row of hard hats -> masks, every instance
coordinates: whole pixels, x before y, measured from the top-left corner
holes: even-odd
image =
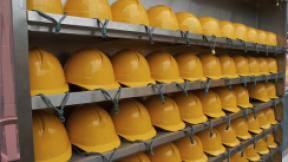
[[[239,39],[244,41],[268,45],[277,46],[277,37],[275,33],[260,30],[237,23],[233,23],[228,21],[218,21],[217,19],[210,17],[200,17],[198,18],[189,12],[179,12],[175,14],[173,10],[169,6],[161,5],[154,6],[147,10],[147,12],[139,0],[118,0],[110,7],[107,0],[99,0],[95,1],[87,0],[68,0],[63,11],[61,0],[27,0],[28,9],[33,10],[39,10],[44,12],[61,14],[66,13],[69,15],[83,17],[105,19],[134,24],[139,24],[166,29],[171,30],[176,30],[187,31],[192,33],[208,35],[213,35],[219,37],[224,37],[232,39]]]
[[[185,53],[176,55],[175,58],[170,54],[166,52],[156,52],[149,55],[147,59],[139,52],[131,50],[124,50],[119,52],[112,57],[111,62],[107,56],[101,51],[94,49],[81,50],[72,56],[65,65],[65,73],[60,64],[54,55],[42,49],[37,48],[30,50],[29,58],[30,72],[31,95],[46,94],[54,94],[68,92],[68,87],[67,82],[89,90],[102,89],[114,89],[120,87],[119,83],[129,87],[137,87],[155,83],[155,81],[163,83],[173,83],[171,82],[181,83],[185,80],[193,81],[198,80],[206,80],[206,78],[216,79],[225,78],[235,78],[241,76],[252,76],[265,75],[278,72],[276,59],[272,58],[266,58],[246,57],[239,55],[231,57],[228,55],[222,55],[218,57],[208,54],[201,55],[198,57],[193,53]]]

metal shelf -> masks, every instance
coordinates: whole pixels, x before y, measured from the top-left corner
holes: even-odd
[[[158,132],[157,136],[151,140],[147,141],[144,142],[147,143],[151,143],[152,140],[153,146],[154,147],[159,146],[159,145],[175,141],[186,136],[186,132],[190,132],[192,128],[195,133],[196,133],[204,130],[209,128],[209,124],[207,121],[206,123],[190,126],[188,126],[184,129],[180,131],[176,132],[163,132],[165,131]],[[114,155],[111,160],[117,160],[122,158],[139,152],[146,151],[148,150],[147,146],[143,143],[132,143],[122,142],[122,146],[116,150],[115,154]],[[87,156],[81,156],[75,153],[70,161],[73,162],[102,162],[102,157],[100,156],[95,155]],[[280,103],[282,99],[278,99],[265,103],[252,103],[254,104],[254,108],[257,112],[265,109],[269,107],[274,105],[275,103],[278,104]],[[228,119],[228,115],[224,117],[215,119],[211,119],[212,125],[215,126],[225,123]],[[229,115],[232,120],[240,117],[244,114],[241,110],[240,112],[234,113],[229,114]],[[112,152],[108,152],[103,155],[103,156],[107,157],[111,157]],[[248,115],[254,111],[251,109],[246,109],[242,111],[246,110]]]

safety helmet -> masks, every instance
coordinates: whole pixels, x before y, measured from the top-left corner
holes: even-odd
[[[269,123],[273,125],[278,123],[277,119],[276,121],[274,110],[271,108],[267,108],[269,109],[264,110],[265,115]]]
[[[204,16],[206,17],[199,17],[200,22],[201,22],[203,33],[205,35],[212,36],[221,37],[221,31],[219,23],[217,19],[210,17]]]
[[[230,112],[239,112],[240,110],[237,106],[237,98],[234,92],[228,88],[227,87],[223,87],[221,88],[217,88],[216,91],[221,100],[222,108],[223,109]]]
[[[182,93],[180,94],[175,95],[174,100],[179,108],[182,120],[183,120],[188,123],[193,124],[197,124],[206,122],[208,120],[206,116],[204,114],[201,101],[200,100],[198,97],[192,94],[190,94],[187,96]]]
[[[232,22],[228,21],[219,21],[220,29],[221,29],[221,33],[222,37],[233,39],[235,39],[234,31],[234,27]]]
[[[249,94],[247,89],[240,85],[235,85],[237,86],[233,86],[233,90],[236,96],[237,100],[237,105],[243,108],[251,108],[254,106],[250,103],[249,98]]]
[[[257,162],[261,159],[260,155],[256,152],[253,145],[250,145],[244,150],[244,154],[246,158],[250,161]]]
[[[156,147],[154,151],[154,155],[149,155],[151,162],[180,162],[182,161],[181,158],[178,148],[172,143],[167,143],[169,144],[166,144]]]
[[[150,23],[151,26],[169,30],[174,30],[174,31],[179,29],[178,21],[176,16],[173,10],[169,6],[161,5],[157,5],[148,9],[147,11]]]
[[[146,140],[150,139],[155,136],[156,136],[156,132],[152,125],[151,119],[150,118],[149,113],[142,103],[141,103],[136,100],[132,99],[127,99],[129,100],[121,100],[119,104],[119,107],[120,111],[116,113],[113,113],[112,118],[117,133],[122,137],[130,141],[142,140]]]
[[[183,129],[185,126],[184,122],[181,120],[181,116],[177,105],[174,100],[173,100],[169,97],[165,97],[165,101],[163,104],[161,101],[159,97],[160,96],[153,96],[151,97],[150,97],[146,100],[145,105],[149,112],[151,117],[152,123],[155,126],[168,131],[177,131]]]
[[[247,59],[248,59],[249,67],[250,74],[255,75],[253,76],[257,76],[261,75],[259,64],[256,57],[248,56]]]
[[[68,161],[70,158],[72,154],[72,149],[70,141],[64,126],[60,121],[52,112],[45,111],[41,111],[37,110],[39,111],[33,111],[33,124],[32,122],[33,129],[33,133],[34,153],[35,161],[38,162],[57,162]]]
[[[267,59],[269,69],[270,73],[278,73],[278,67],[277,62],[275,58],[270,57],[270,58]]]
[[[193,139],[191,139],[188,137],[181,138],[181,139],[175,142],[176,145],[180,153],[182,160],[182,161],[187,162],[206,162],[208,161],[208,157],[205,154],[203,150],[203,148],[200,138],[195,135],[194,134]]]
[[[206,78],[204,74],[202,64],[199,58],[193,53],[189,53],[191,52],[187,53],[184,53],[176,55],[175,58],[178,64],[180,72],[180,76],[184,79],[191,81],[200,80],[206,80]]]
[[[205,130],[205,131],[199,133],[198,136],[200,139],[202,143],[205,154],[206,153],[213,156],[217,156],[225,152],[226,151],[224,146],[222,144],[222,140],[219,132],[215,129],[211,132],[209,130]]]
[[[258,33],[256,29],[251,27],[250,26],[247,30],[247,41],[250,42],[254,43],[258,43]]]
[[[250,76],[250,72],[248,60],[246,57],[239,55],[235,56],[233,56],[234,62],[236,66],[237,74],[241,76]]]
[[[29,65],[30,79],[30,83],[31,95],[34,96],[40,94],[50,95],[51,94],[59,94],[64,93],[68,91],[68,86],[65,80],[65,77],[63,69],[60,63],[55,56],[51,53],[42,49],[37,48],[29,51]]]
[[[270,134],[266,137],[266,141],[268,146],[270,149],[274,149],[278,147],[276,146],[278,146],[276,142],[275,141],[274,136],[272,133]]]
[[[251,114],[250,116],[249,114],[248,121],[248,126],[249,132],[256,134],[258,134],[262,133],[262,128],[261,130],[259,122],[255,116]]]
[[[222,143],[227,146],[230,147],[234,147],[240,144],[240,141],[237,139],[235,131],[231,126],[229,127],[228,128],[227,124],[223,124],[221,125],[216,128],[219,132],[221,136],[222,140]]]
[[[180,74],[178,66],[176,61],[171,54],[164,52],[158,52],[156,53],[150,54],[147,58],[147,60],[149,64],[152,76],[156,81],[166,83],[170,83],[174,82],[181,83],[185,82],[180,78]]]
[[[200,57],[201,63],[202,61],[203,69],[204,73],[207,78],[215,79],[215,80],[223,78],[222,77],[222,73],[221,64],[219,58],[214,55],[210,54],[203,54],[205,55],[201,55]]]
[[[102,52],[96,49],[87,49],[78,52],[71,57],[68,61],[65,66],[65,70],[66,78],[67,82],[81,87],[90,90],[94,90],[99,88],[108,89],[115,89],[119,87],[120,85],[116,82],[115,77],[113,71],[112,65],[108,57]]]
[[[237,74],[236,65],[234,61],[231,56],[224,54],[226,55],[220,55],[219,58],[221,65],[222,73],[223,77],[230,78],[236,78],[240,76]]]
[[[70,139],[72,144],[78,147],[86,152],[103,153],[114,149],[120,147],[120,140],[116,133],[112,120],[108,113],[105,110],[98,106],[90,104],[92,105],[84,105],[74,109],[67,121],[67,128]]]
[[[265,75],[269,75],[269,70],[268,63],[266,59],[262,57],[261,57],[257,58],[257,59],[259,66],[260,74]]]
[[[246,140],[252,137],[250,133],[247,131],[249,130],[247,121],[243,118],[238,118],[232,121],[232,126],[236,133],[237,137],[241,139]]]
[[[268,145],[267,144],[264,139],[260,139],[260,140],[256,142],[255,147],[255,151],[261,155],[265,155],[269,153]]]
[[[239,39],[245,41],[247,40],[247,30],[248,32],[247,26],[246,26],[243,24],[238,23],[234,23],[234,34],[236,39]]]
[[[205,92],[198,92],[197,95],[201,102],[203,107],[203,110],[205,114],[206,115],[213,118],[217,118],[225,116],[225,114],[223,110],[222,109],[222,105],[220,97],[214,91],[210,90],[209,90],[208,94],[205,94]]]
[[[125,22],[123,23],[139,24],[148,26],[149,25],[149,21],[147,13],[144,7],[141,3],[140,0],[118,0],[112,4],[111,7],[113,18],[114,21]]]
[[[271,32],[267,32],[266,43],[271,46],[277,46],[278,42],[277,44],[277,35],[276,34]]]
[[[265,83],[266,88],[268,92],[268,97],[271,99],[275,99],[279,98],[276,94],[276,85],[270,82],[266,82],[268,83]]]
[[[230,161],[231,159],[231,162],[249,162],[249,160],[247,160],[247,159],[243,154],[242,156],[240,152],[236,152],[233,156],[232,154]]]
[[[265,85],[265,83],[257,83],[256,85],[252,84],[248,85],[248,89],[250,97],[257,100],[264,102],[266,102],[270,101],[270,98],[269,98],[267,89]]]
[[[44,12],[56,14],[62,14],[64,13],[62,5],[61,0],[27,0],[27,9],[30,10],[38,10],[42,12]]]
[[[113,56],[111,60],[113,67],[115,76],[117,81],[122,84],[129,87],[137,87],[146,86],[146,85],[155,83],[155,82],[152,78],[150,71],[149,65],[147,61],[143,55],[136,51],[130,50],[119,51],[116,55]]]
[[[272,126],[271,125],[268,120],[264,112],[265,111],[259,111],[261,112],[257,112],[256,117],[259,123],[261,128],[264,129],[268,129]]]
[[[267,37],[267,33],[266,32],[262,30],[258,30],[258,43],[261,44],[265,45],[268,43],[266,41]]]
[[[139,153],[123,158],[117,161],[118,162],[151,162],[149,158],[145,153],[141,152],[142,153]]]
[[[88,0],[68,0],[65,5],[64,11],[68,14],[67,15],[82,17],[89,18],[98,18],[102,20],[108,19],[108,20],[112,19],[112,15],[110,6],[109,5],[108,0],[92,0],[94,1]]]
[[[179,27],[181,31],[188,32],[196,34],[202,34],[202,27],[200,22],[198,18],[189,12],[179,12],[175,14],[177,15],[176,16],[178,21]]]

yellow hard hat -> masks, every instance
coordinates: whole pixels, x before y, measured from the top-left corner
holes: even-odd
[[[176,61],[171,54],[164,52],[159,52],[151,54],[147,57],[147,58],[150,68],[152,76],[156,81],[164,83],[173,83],[171,82],[183,83],[184,81],[184,80],[180,78],[180,74],[178,66]]]
[[[61,0],[27,0],[27,9],[30,10],[38,10],[44,12],[56,14],[62,14],[64,13],[62,5]]]
[[[258,33],[256,29],[251,27],[249,27],[247,31],[247,41],[250,42],[254,43],[258,43]]]
[[[260,127],[259,121],[257,120],[258,119],[253,116],[255,115],[249,115],[248,120],[248,124],[249,132],[251,132],[255,134],[259,134],[262,133],[262,129]]]
[[[279,98],[276,94],[276,85],[274,83],[268,82],[266,83],[265,84],[266,88],[268,92],[268,97],[271,99],[275,99]]]
[[[247,89],[240,85],[235,85],[237,86],[233,86],[233,90],[236,96],[237,100],[237,105],[243,108],[251,108],[254,106],[250,103],[249,98],[249,94]]]
[[[269,70],[270,73],[278,73],[278,67],[277,62],[275,58],[270,57],[270,58],[267,59]]]
[[[203,69],[204,73],[207,78],[215,79],[221,79],[222,77],[222,73],[221,64],[219,58],[214,55],[210,54],[205,54],[203,55],[200,56],[201,63],[202,61]]]
[[[100,107],[95,105],[84,105],[74,109],[74,110],[70,116],[67,121],[67,128],[70,139],[72,144],[87,152],[103,153],[114,149],[120,147],[120,140],[116,133],[112,120],[108,113]]]
[[[277,46],[278,45],[277,40],[277,35],[276,34],[271,32],[267,32],[266,43],[269,45],[273,46]]]
[[[178,30],[179,28],[178,21],[176,16],[173,10],[169,6],[161,5],[156,5],[158,6],[154,6],[148,9],[147,11],[150,23],[150,24],[152,27],[156,27],[169,30]]]
[[[234,31],[234,27],[232,22],[228,21],[219,21],[219,24],[221,29],[221,33],[222,37],[233,39],[235,39]]]
[[[151,119],[150,118],[149,113],[142,103],[141,103],[136,100],[132,99],[128,100],[121,100],[119,104],[119,107],[120,111],[116,113],[113,113],[112,118],[117,133],[122,137],[130,141],[145,140],[151,139],[152,137],[156,136],[156,132],[152,125]]]
[[[201,101],[200,100],[198,97],[192,94],[190,94],[187,96],[186,96],[182,93],[180,94],[175,95],[174,99],[180,111],[181,117],[185,122],[192,124],[196,124],[203,123],[207,121],[207,117],[204,114]]]
[[[256,152],[253,145],[249,145],[245,150],[244,152],[245,158],[246,156],[248,160],[253,162],[257,162],[261,159],[260,155]]]
[[[248,124],[246,120],[243,118],[238,118],[232,121],[232,126],[236,133],[237,137],[241,139],[246,140],[252,137],[250,133],[249,132]]]
[[[160,100],[159,96],[154,96],[150,97],[146,100],[145,105],[149,112],[151,117],[152,123],[155,126],[168,131],[177,131],[182,129],[185,127],[185,123],[181,120],[181,116],[177,105],[175,102],[175,101],[168,97],[165,97],[165,101],[163,104]]]
[[[269,134],[266,138],[266,140],[267,144],[270,149],[274,149],[278,147],[277,143],[275,141],[273,134]]]
[[[210,117],[217,118],[225,116],[225,114],[223,110],[222,109],[221,99],[220,98],[214,91],[210,90],[209,91],[207,95],[203,92],[198,92],[197,96],[198,96],[202,104],[204,113],[208,116]]]
[[[201,22],[203,33],[205,35],[212,36],[221,37],[221,31],[219,23],[217,19],[210,17],[204,16],[206,17],[199,17],[200,22]]]
[[[260,139],[259,142],[258,140],[255,146],[255,148],[256,152],[260,154],[261,155],[265,155],[269,153],[268,145],[267,144],[264,139]]]
[[[139,24],[148,26],[149,25],[149,21],[147,13],[144,7],[141,3],[140,0],[118,0],[112,4],[111,7],[113,18],[114,21],[125,22],[123,23]]]
[[[155,83],[155,82],[152,78],[150,71],[148,62],[147,61],[143,55],[136,51],[129,50],[119,51],[116,55],[113,56],[111,60],[113,67],[115,76],[117,81],[122,84],[129,87],[140,87]]]
[[[273,125],[278,123],[278,122],[275,117],[275,114],[272,108],[267,108],[269,109],[264,110],[265,115],[269,123]]]
[[[41,111],[37,110],[39,111],[33,111],[33,133],[34,153],[35,161],[38,162],[58,162],[69,161],[70,158],[72,154],[72,149],[70,141],[64,126],[56,116],[51,112],[41,110]]]
[[[172,143],[167,143],[169,144],[166,144],[156,147],[154,151],[154,155],[149,155],[151,162],[180,162],[182,161],[181,158],[178,148]]]
[[[266,102],[270,101],[270,98],[269,98],[267,89],[265,85],[265,83],[257,83],[256,85],[252,84],[249,85],[248,88],[249,93],[250,97],[259,101]]]
[[[245,156],[243,154],[242,156],[240,152],[238,152],[236,153],[233,155],[232,155],[230,160],[232,161],[230,162],[249,162]]]
[[[228,127],[227,124],[223,124],[219,126],[216,129],[219,131],[222,138],[222,143],[227,146],[230,147],[234,147],[240,144],[240,141],[237,139],[235,131],[232,127]]]
[[[268,129],[272,126],[271,125],[268,120],[264,112],[265,111],[259,111],[261,112],[257,112],[256,117],[259,123],[261,128],[264,129]]]
[[[257,58],[257,59],[259,66],[260,74],[265,75],[269,75],[269,70],[268,63],[266,59],[262,57],[261,57]]]
[[[208,158],[205,154],[203,150],[203,148],[200,138],[195,135],[194,134],[193,141],[188,137],[185,137],[175,142],[176,145],[179,150],[181,157],[183,162],[208,162]]]
[[[189,12],[179,12],[175,14],[178,20],[179,27],[181,31],[188,32],[196,34],[202,34],[202,27],[200,22],[198,18],[191,13]]]
[[[90,90],[94,90],[99,88],[108,89],[115,89],[119,87],[120,86],[115,80],[112,65],[109,59],[105,54],[100,51],[96,49],[86,49],[88,50],[83,50],[78,52],[71,57],[68,61],[65,66],[65,70],[66,78],[67,82],[81,87]]]
[[[142,153],[135,154],[128,157],[126,157],[117,161],[118,162],[151,162],[149,158],[145,153],[141,152]]]
[[[259,44],[263,44],[265,45],[268,43],[266,41],[267,37],[267,33],[266,32],[262,30],[258,30],[258,42]]]
[[[29,65],[30,79],[30,83],[31,95],[34,96],[40,94],[50,95],[53,94],[59,94],[64,93],[68,91],[68,86],[65,80],[65,77],[63,69],[60,63],[54,55],[42,49],[37,48],[29,51]]]
[[[212,135],[209,130],[205,130],[205,131],[199,133],[198,136],[200,139],[202,143],[205,154],[206,153],[213,156],[218,156],[226,151],[224,146],[222,144],[221,136],[219,132],[218,132],[215,128],[212,133]]]
[[[190,53],[184,53],[176,55],[175,58],[178,64],[180,72],[180,76],[184,79],[191,81],[200,80],[206,80],[206,78],[204,75],[202,64],[200,60],[196,55],[197,54],[192,53],[188,52]]]
[[[246,57],[239,55],[233,57],[235,65],[236,65],[237,74],[241,76],[250,76],[250,72],[248,59]]]
[[[228,88],[227,87],[223,87],[221,88],[217,88],[216,91],[221,100],[222,108],[223,109],[230,112],[239,112],[240,110],[237,106],[237,98],[234,92]]]
[[[111,9],[107,0],[92,0],[94,1],[88,0],[68,0],[66,3],[64,10],[67,14],[68,15],[81,17],[90,18],[98,18],[102,20],[109,19],[109,20],[113,18],[112,17]]]
[[[230,78],[236,78],[240,76],[237,73],[236,65],[233,59],[233,58],[228,55],[224,54],[226,55],[220,55],[219,58],[221,65],[222,73],[223,77]]]
[[[247,40],[247,30],[248,32],[247,26],[243,25],[245,24],[234,23],[234,34],[236,39],[239,39],[245,41]]]
[[[250,74],[254,76],[258,76],[261,75],[260,69],[259,62],[258,62],[256,57],[248,56],[247,59],[248,59],[249,67]]]

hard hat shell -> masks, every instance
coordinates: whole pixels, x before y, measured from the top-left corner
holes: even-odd
[[[169,144],[166,144],[156,147],[154,151],[154,155],[149,155],[151,162],[180,162],[182,161],[181,158],[178,148],[172,143],[167,143]]]
[[[247,30],[248,32],[247,26],[246,26],[243,24],[238,23],[234,23],[234,34],[236,39],[241,39],[239,40],[247,41]]]
[[[126,157],[117,161],[118,162],[151,162],[149,158],[145,153],[141,152],[142,153],[135,154],[128,157]]]
[[[268,146],[264,139],[261,139],[256,143],[255,148],[256,152],[260,154],[261,155],[265,155],[269,153],[269,151]]]
[[[271,99],[275,99],[279,98],[276,94],[276,85],[274,83],[270,82],[266,82],[265,85],[268,92],[268,97]]]
[[[259,66],[260,74],[265,75],[269,75],[269,70],[268,63],[266,59],[262,57],[261,57],[257,58],[257,59]]]
[[[247,59],[248,57],[249,68],[250,74],[252,74],[254,76],[260,76],[261,74],[260,69],[259,62],[258,62],[256,57],[248,56]]]
[[[256,134],[259,134],[263,132],[261,128],[260,127],[259,120],[258,122],[257,118],[253,117],[255,116],[251,114],[250,116],[249,114],[248,120],[248,124],[249,132]]]
[[[250,103],[249,98],[249,94],[247,89],[240,85],[235,85],[237,86],[233,86],[233,90],[236,96],[237,100],[237,105],[243,108],[251,108],[254,106]]]
[[[148,26],[149,25],[149,21],[147,13],[144,7],[141,3],[140,0],[118,0],[112,4],[111,7],[113,18],[114,21],[125,22],[123,23],[139,24]]]
[[[31,88],[30,94],[33,96],[40,94],[50,95],[53,94],[59,94],[64,93],[68,91],[68,85],[65,80],[65,77],[63,69],[60,63],[57,59],[53,54],[49,52],[39,48],[36,48],[29,51],[29,61],[30,83],[30,90]]]
[[[278,146],[278,145],[275,141],[274,136],[272,133],[270,134],[266,137],[266,141],[268,146],[268,148],[273,149],[277,148]]]
[[[244,151],[244,154],[246,158],[250,161],[254,162],[258,162],[261,158],[260,156],[255,150],[253,145],[249,145]]]
[[[32,119],[33,133],[34,153],[35,161],[38,162],[59,162],[68,161],[70,158],[72,154],[72,149],[70,141],[64,126],[58,118],[51,112],[40,110],[41,111],[37,110],[38,111],[33,111],[33,121]]]
[[[177,18],[173,10],[169,6],[161,5],[157,5],[148,9],[147,11],[151,27],[155,27],[170,30],[179,30],[179,27]]]
[[[201,141],[203,146],[204,152],[212,156],[218,156],[226,151],[225,148],[222,144],[222,142],[220,134],[215,128],[213,131],[213,135],[212,133],[211,135],[209,130],[205,130],[205,131],[199,133],[198,136],[199,137]]]
[[[237,105],[237,98],[234,92],[228,88],[226,87],[220,87],[222,88],[217,88],[216,91],[221,100],[222,108],[223,109],[230,112],[239,112],[240,110]]]
[[[198,124],[206,122],[208,120],[203,111],[202,104],[199,98],[193,94],[190,94],[187,96],[182,93],[180,94],[178,94],[173,98],[177,105],[180,111],[181,117],[185,122],[192,124]]]
[[[72,144],[78,147],[86,152],[103,153],[114,149],[120,147],[120,140],[116,133],[112,120],[108,113],[102,108],[98,106],[90,104],[92,105],[86,105],[80,106],[74,109],[67,121],[67,128],[70,139]]]
[[[275,118],[275,114],[273,109],[271,108],[267,108],[269,109],[264,110],[265,115],[269,123],[273,125],[276,124],[278,124],[278,122]]]
[[[222,35],[221,36],[221,31],[219,23],[217,19],[210,17],[205,16],[203,17],[199,17],[200,22],[201,22],[203,33],[204,35],[211,36],[221,37]]]
[[[159,82],[166,83],[170,83],[174,82],[179,83],[183,83],[184,81],[181,77],[180,79],[180,74],[177,62],[176,61],[171,54],[170,54],[166,52],[158,52],[151,54],[147,57],[147,61],[148,61],[153,79],[154,79]]]
[[[119,104],[119,107],[120,111],[115,113],[113,113],[112,118],[117,134],[126,139],[130,141],[145,140],[151,139],[152,137],[156,136],[156,132],[153,126],[150,118],[149,113],[142,103],[141,103],[136,100],[132,99],[127,99],[129,100],[121,100]]]
[[[210,54],[205,54],[200,56],[200,59],[202,63],[204,73],[207,78],[216,79],[214,80],[221,79],[223,77],[222,74],[221,64],[219,58],[214,55]]]
[[[269,98],[267,89],[265,85],[265,83],[257,83],[256,85],[252,84],[248,85],[248,89],[250,97],[259,101],[266,102],[270,101],[270,98]]]
[[[232,155],[230,160],[232,161],[230,162],[249,162],[245,156],[243,154],[242,156],[240,152],[238,152],[236,153],[233,155]]]
[[[250,42],[254,43],[258,43],[258,33],[256,29],[251,27],[250,26],[247,30],[247,41]]]
[[[250,76],[250,72],[248,59],[246,57],[239,55],[233,57],[235,65],[236,65],[237,74],[241,76]]]
[[[213,118],[217,118],[225,116],[225,114],[223,110],[222,109],[222,105],[220,97],[214,91],[210,90],[209,90],[208,94],[206,94],[203,92],[202,91],[197,93],[197,95],[201,102],[203,107],[203,110],[205,114],[206,115]]]
[[[94,1],[88,0],[68,0],[65,5],[64,11],[68,14],[67,15],[80,17],[91,18],[97,18],[103,20],[108,19],[106,20],[111,20],[112,18],[112,16],[111,9],[107,0],[92,0]]]
[[[219,58],[221,65],[222,73],[223,77],[230,78],[236,78],[240,76],[237,73],[236,65],[233,59],[233,58],[226,54],[224,55],[220,55]]]
[[[152,78],[148,62],[142,54],[136,51],[130,50],[123,50],[114,55],[111,60],[113,67],[115,76],[117,81],[122,84],[129,87],[139,87],[146,86],[149,84],[154,84],[155,82]]]
[[[271,46],[277,46],[278,45],[277,40],[277,35],[275,33],[271,32],[267,32],[266,43],[267,44]]]
[[[278,73],[278,69],[277,60],[274,58],[271,57],[267,59],[269,69],[270,73]]]
[[[264,129],[268,129],[272,126],[271,125],[268,120],[264,112],[265,111],[259,111],[261,112],[257,112],[256,117],[259,123],[261,128]]]
[[[193,141],[188,137],[181,138],[181,139],[175,142],[176,145],[179,151],[183,162],[208,162],[208,158],[205,154],[203,150],[203,147],[200,139],[195,134],[193,137]]]
[[[99,88],[108,89],[115,89],[121,86],[116,82],[115,77],[113,71],[112,65],[108,57],[102,52],[96,49],[86,49],[75,53],[67,62],[65,66],[65,70],[66,78],[67,82],[81,87],[90,90],[94,90]]]
[[[149,97],[145,102],[145,105],[148,110],[149,111],[152,122],[153,125],[162,129],[169,131],[177,131],[182,129],[185,127],[185,123],[181,120],[181,116],[177,105],[174,100],[169,97],[165,97],[165,101],[163,104],[161,101],[159,97],[160,96],[151,96],[153,97]]]
[[[175,14],[177,15],[176,16],[178,21],[179,27],[181,31],[188,32],[196,34],[201,34],[203,33],[201,24],[198,18],[191,13],[189,12],[179,12]]]
[[[258,30],[258,43],[260,44],[267,45],[266,38],[267,40],[267,33],[266,32],[262,30]]]
[[[235,131],[231,126],[229,127],[228,128],[227,124],[223,124],[215,128],[219,131],[219,132],[221,136],[222,140],[222,143],[226,146],[230,147],[234,147],[240,144],[240,141],[237,139]]]
[[[222,37],[233,39],[235,39],[234,30],[234,26],[232,22],[228,21],[219,21],[220,29],[221,29],[221,33]]]
[[[62,5],[61,0],[27,0],[27,9],[30,10],[38,10],[38,11],[50,13],[55,14],[62,14],[64,13]]]
[[[204,74],[202,64],[199,58],[194,53],[188,52],[189,53],[184,53],[176,55],[175,58],[178,64],[180,73],[180,76],[184,79],[191,81],[199,80],[203,81],[207,79],[206,78]]]
[[[246,140],[252,137],[250,133],[247,131],[249,130],[247,121],[243,118],[238,118],[232,121],[232,126],[236,133],[237,137],[241,139]]]

